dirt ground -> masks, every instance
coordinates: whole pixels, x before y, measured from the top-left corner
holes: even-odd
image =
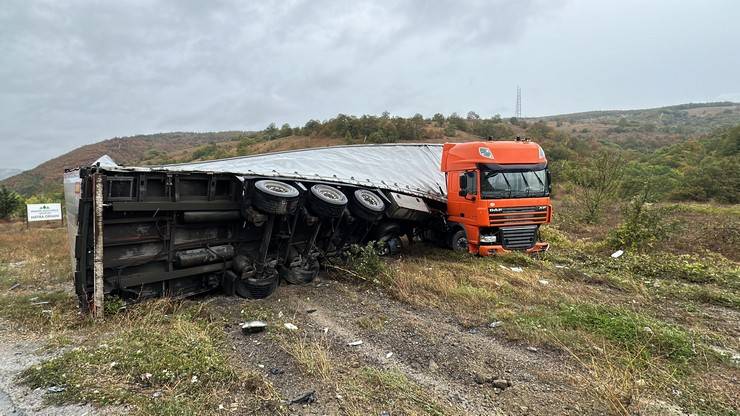
[[[273,334],[285,330],[282,323],[289,322],[298,327],[296,334],[309,340],[325,343],[331,353],[330,360],[352,370],[369,367],[400,372],[432,398],[455,413],[474,415],[595,415],[608,413],[585,393],[581,371],[560,352],[544,350],[509,342],[496,333],[502,328],[465,328],[440,312],[430,309],[417,309],[389,298],[382,290],[344,281],[332,280],[324,276],[308,286],[282,286],[274,297],[260,301],[249,301],[234,297],[212,296],[203,298],[211,311],[224,317],[229,341],[233,348],[230,358],[235,365],[263,373],[281,396],[288,401],[315,390],[314,403],[288,405],[289,415],[321,415],[343,413],[345,403],[336,380],[307,375]],[[49,357],[44,347],[44,337],[20,336],[3,327],[0,345],[0,415],[82,415],[126,413],[125,409],[98,408],[87,405],[56,407],[44,407],[43,400],[44,391],[28,389],[15,384],[15,378],[24,369]],[[267,332],[245,335],[239,326],[256,309],[270,315]],[[491,383],[495,379],[509,380],[511,386],[500,390]],[[397,414],[391,405],[384,414]],[[363,341],[360,346],[348,346],[353,341]],[[370,328],[365,322],[375,322]]]
[[[578,415],[607,413],[585,394],[580,371],[560,353],[511,343],[498,336],[498,328],[463,328],[449,317],[434,310],[419,310],[390,299],[380,290],[334,280],[323,279],[308,286],[283,286],[274,297],[254,303],[298,327],[297,331],[312,339],[326,339],[333,354],[332,360],[354,367],[374,367],[398,371],[446,405],[462,414],[479,415]],[[235,348],[234,359],[263,372],[283,396],[290,399],[309,391],[316,391],[316,401],[310,405],[290,407],[291,413],[310,415],[335,414],[342,409],[342,400],[331,380],[322,381],[304,375],[289,354],[276,345],[268,333],[244,335],[236,322],[250,316],[239,314],[247,302],[234,298],[219,297],[212,302],[233,324],[226,329]],[[502,390],[493,387],[492,379],[508,380],[511,386]],[[374,321],[378,324],[369,328],[363,323]],[[363,341],[357,346],[347,345],[356,341]]]

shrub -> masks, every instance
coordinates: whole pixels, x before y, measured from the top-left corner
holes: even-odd
[[[649,206],[646,202],[646,198],[644,195],[636,198],[628,204],[625,210],[625,220],[620,226],[609,233],[608,240],[609,245],[613,248],[625,248],[635,250],[645,250],[653,248],[659,243],[667,239],[677,229],[677,222],[668,222],[665,218],[669,208],[654,208]]]
[[[0,219],[7,219],[22,205],[21,199],[16,193],[10,190],[4,186],[0,188]]]

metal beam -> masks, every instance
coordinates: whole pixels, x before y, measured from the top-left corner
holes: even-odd
[[[178,202],[114,202],[110,203],[114,211],[122,212],[125,211],[210,211],[233,210],[238,210],[240,206],[239,202],[229,201],[182,201]]]
[[[103,210],[104,206],[103,191],[103,175],[96,172],[93,176],[93,239],[94,246],[93,261],[93,276],[94,280],[93,303],[93,316],[97,319],[102,319],[104,316],[104,285],[103,272],[104,274],[103,253],[104,246],[103,239]]]

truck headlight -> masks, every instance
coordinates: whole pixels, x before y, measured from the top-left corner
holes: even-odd
[[[496,235],[481,235],[479,239],[481,243],[495,243],[497,240]]]

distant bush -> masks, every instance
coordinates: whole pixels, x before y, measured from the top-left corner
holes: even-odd
[[[22,201],[19,195],[3,186],[0,189],[0,219],[7,219],[22,205]]]
[[[584,164],[571,168],[567,176],[576,186],[576,197],[575,201],[583,221],[587,223],[597,223],[601,218],[602,212],[606,203],[614,198],[619,188],[624,171],[624,161],[621,156],[612,152],[602,151],[596,156],[591,158]]]
[[[230,156],[225,150],[216,144],[207,144],[209,145],[202,146],[195,150],[192,154],[192,160],[207,160],[223,158]]]
[[[666,221],[668,208],[661,207],[657,208],[649,206],[647,202],[647,193],[635,198],[635,199],[627,205],[624,215],[625,220],[620,226],[610,232],[607,239],[610,246],[616,249],[646,250],[654,248],[669,237],[677,229],[677,223]]]

